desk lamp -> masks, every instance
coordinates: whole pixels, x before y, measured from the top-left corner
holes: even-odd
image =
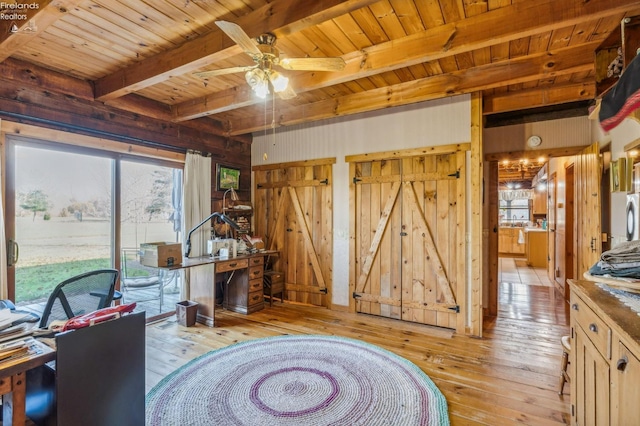
[[[224,212],[227,208],[226,201],[226,197],[227,193],[231,192],[230,197],[231,201],[238,201],[239,199],[237,192],[232,188],[230,188],[224,192],[223,197],[223,202],[222,206]]]
[[[193,232],[195,231],[211,219],[215,217],[219,218],[224,222],[228,224],[232,227],[237,230],[241,229],[239,225],[234,221],[225,215],[218,212],[214,212],[200,223],[190,230],[187,237],[186,242],[186,247],[185,258],[188,258],[190,253],[191,247],[191,243],[190,238]]]

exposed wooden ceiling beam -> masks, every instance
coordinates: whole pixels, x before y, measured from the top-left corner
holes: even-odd
[[[450,24],[444,25],[399,39],[369,47],[343,56],[348,65],[342,72],[314,72],[296,73],[291,77],[295,90],[301,93],[393,70],[475,50],[539,33],[577,24],[586,20],[594,20],[630,11],[640,7],[640,2],[627,0],[610,0],[586,3],[581,0],[542,0],[534,2],[520,2]],[[262,102],[247,88],[241,89],[233,88],[173,106],[176,121],[182,121],[235,109]]]
[[[218,28],[211,32],[171,50],[163,52],[138,63],[97,80],[95,86],[95,97],[99,100],[109,100],[167,80],[174,75],[182,75],[216,62],[241,53],[241,49]],[[266,32],[271,32],[277,35],[285,35],[312,26],[370,4],[379,0],[326,0],[321,2],[302,0],[276,0],[253,12],[239,18],[235,22],[243,28],[251,38]]]
[[[485,115],[484,126],[485,129],[489,128],[530,123],[542,121],[588,116],[589,105],[594,99],[573,101],[567,98],[567,102],[560,104],[537,107],[520,110]]]
[[[560,104],[582,100],[593,100],[595,97],[595,81],[591,79],[588,81],[550,86],[514,92],[509,92],[496,94],[483,97],[483,114],[485,115],[520,110]]]
[[[387,87],[344,96],[337,100],[329,100],[303,106],[289,105],[283,101],[277,101],[276,126],[289,125],[364,112],[401,105],[469,93],[561,75],[593,70],[593,52],[597,43],[589,43],[579,46],[560,49],[550,53],[545,52],[534,55],[507,60],[446,74],[433,76]],[[229,125],[231,135],[257,131],[265,128],[264,119],[257,116],[251,116],[244,119],[231,121]],[[271,125],[271,119],[265,126]]]
[[[540,157],[554,158],[566,156],[572,156],[577,154],[583,150],[585,146],[577,146],[573,147],[556,148],[548,149],[544,149],[521,151],[516,151],[501,153],[493,153],[485,155],[484,160],[490,162],[494,161],[496,162],[508,160],[509,161],[517,161],[521,159],[527,159],[534,160]]]
[[[17,9],[7,9],[5,12],[9,14],[15,13],[26,16],[26,19],[15,19],[11,20],[5,19],[0,20],[0,61],[7,59],[15,52],[19,51],[22,47],[60,18],[83,0],[40,0],[29,3],[27,2],[18,2],[21,4],[30,4],[37,5],[37,8]],[[15,33],[11,33],[10,28],[14,24],[20,29]],[[30,21],[34,23],[34,27],[27,27]]]

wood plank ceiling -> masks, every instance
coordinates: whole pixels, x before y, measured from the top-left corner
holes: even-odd
[[[640,14],[640,1],[608,0],[319,0],[38,0],[38,9],[8,9],[3,12],[25,14],[18,19],[0,21],[0,64],[3,75],[28,66],[49,70],[93,83],[93,94],[69,94],[92,98],[116,108],[170,121],[216,120],[227,135],[241,135],[276,126],[295,124],[478,91],[483,93],[485,115],[594,99],[594,49],[613,31],[619,29],[623,17]],[[343,72],[284,71],[298,96],[290,100],[261,100],[253,95],[241,72],[202,79],[193,73],[254,63],[215,24],[216,19],[238,23],[251,38],[269,31],[277,36],[277,44],[284,57],[310,57],[341,56],[347,63]],[[4,4],[35,4],[26,0],[10,0]],[[36,84],[56,85],[52,78]],[[14,24],[20,29],[16,32],[9,31]]]

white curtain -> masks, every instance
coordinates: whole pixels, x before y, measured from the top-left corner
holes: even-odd
[[[211,213],[211,189],[212,173],[211,158],[203,156],[199,153],[188,151],[185,160],[183,187],[183,219],[182,223],[183,247],[186,251],[186,239],[190,230],[208,217]],[[189,257],[196,257],[207,254],[206,249],[207,241],[210,237],[211,227],[204,225],[191,235],[191,251]],[[210,281],[213,286],[213,273],[212,268],[205,268],[198,267],[185,269],[185,277],[182,290],[183,297],[189,299],[189,280],[205,280],[211,274]]]

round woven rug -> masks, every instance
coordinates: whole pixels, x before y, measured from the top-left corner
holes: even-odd
[[[208,353],[190,362],[165,378],[148,393],[146,401],[146,424],[151,426],[164,425],[363,425],[449,425],[446,400],[430,378],[414,364],[384,349],[356,340],[330,336],[279,336],[244,342]]]

